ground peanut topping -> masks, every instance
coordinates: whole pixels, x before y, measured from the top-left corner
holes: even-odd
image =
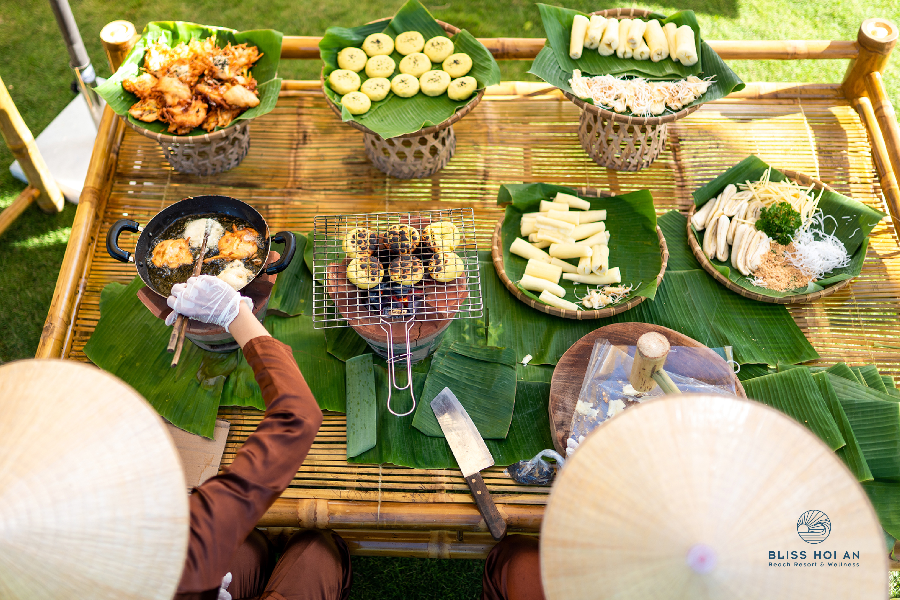
[[[785,255],[786,252],[790,253],[795,251],[793,243],[783,246],[773,241],[769,252],[764,255],[760,264],[753,274],[756,278],[751,282],[755,285],[778,291],[784,291],[801,288],[805,288],[814,280],[812,275],[792,265]]]

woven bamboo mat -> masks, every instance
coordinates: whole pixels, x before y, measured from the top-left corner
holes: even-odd
[[[687,209],[691,191],[753,152],[770,164],[811,174],[842,192],[885,212],[864,127],[849,103],[835,99],[726,100],[706,105],[688,118],[669,126],[669,147],[650,168],[636,173],[620,173],[599,168],[583,152],[577,138],[578,108],[557,97],[486,98],[477,109],[456,125],[457,150],[448,167],[431,179],[404,181],[388,178],[372,167],[363,153],[362,134],[338,121],[317,92],[284,92],[275,111],[253,123],[250,154],[238,168],[217,176],[200,178],[172,172],[156,143],[128,130],[125,134],[101,232],[102,240],[111,223],[126,216],[144,224],[163,207],[194,194],[225,194],[247,201],[260,210],[273,229],[310,230],[314,214],[410,210],[472,206],[476,210],[479,247],[489,249],[491,232],[502,211],[494,205],[500,183],[541,182],[606,189],[616,193],[649,188],[661,213],[672,208]],[[841,360],[854,364],[873,363],[892,376],[900,373],[900,247],[887,220],[874,229],[863,273],[848,288],[813,304],[790,306],[790,312],[827,364]],[[373,465],[348,465],[345,461],[345,423],[343,415],[328,415],[310,453],[284,497],[419,502],[472,502],[466,484],[457,471],[428,471]],[[84,361],[83,347],[99,318],[99,291],[110,281],[129,282],[135,275],[134,267],[111,260],[101,243],[94,251],[87,285],[81,300],[67,357]],[[548,489],[516,485],[496,467],[483,475],[499,503],[543,504]],[[221,409],[219,415],[232,423],[223,463],[227,465],[262,416],[250,409]],[[122,248],[132,250],[136,236],[122,235]]]

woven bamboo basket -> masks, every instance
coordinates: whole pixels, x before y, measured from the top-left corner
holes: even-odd
[[[637,117],[619,114],[588,103],[568,92],[563,91],[564,95],[581,109],[578,133],[580,143],[589,156],[600,166],[616,170],[637,171],[650,165],[666,147],[667,125],[689,115],[701,106],[695,105],[674,113],[658,117]],[[648,17],[652,11],[636,8],[619,8],[597,11],[590,14],[613,18]]]
[[[502,282],[509,292],[522,302],[535,309],[557,317],[579,320],[585,320],[605,318],[624,312],[643,302],[646,298],[642,296],[634,296],[625,303],[602,309],[573,311],[550,306],[525,295],[506,274],[503,259],[501,228],[504,219],[500,218],[494,230],[491,243],[492,262]],[[657,286],[661,284],[666,268],[669,255],[666,241],[660,228],[656,227],[658,237],[661,257],[661,268],[656,278]],[[583,187],[575,189],[579,195],[591,197],[612,196],[607,192],[599,192],[593,189]]]
[[[217,174],[231,169],[239,165],[249,151],[250,143],[250,131],[249,120],[241,120],[224,129],[197,136],[175,136],[162,133],[155,133],[131,123],[126,117],[120,117],[125,124],[142,135],[158,142],[173,169],[181,173],[204,176]]]
[[[852,278],[838,282],[822,290],[813,293],[792,295],[778,298],[762,295],[739,286],[720,273],[705,255],[691,228],[691,220],[697,208],[696,205],[692,205],[688,214],[687,225],[687,239],[694,256],[705,270],[719,282],[733,292],[757,301],[781,304],[790,304],[811,302],[823,297],[831,295],[849,284]],[[805,174],[787,169],[779,169],[785,176],[803,185],[814,185],[814,189],[821,190],[836,191],[823,182]]]
[[[460,120],[480,103],[485,91],[481,88],[473,100],[454,113],[451,117],[435,126],[428,127],[412,133],[386,139],[355,121],[347,121],[347,124],[364,133],[364,146],[366,154],[375,166],[385,174],[401,179],[409,179],[429,177],[445,167],[455,153],[456,140],[452,125]],[[460,29],[438,20],[438,24],[451,36],[458,34]],[[338,117],[342,116],[341,109],[325,94],[325,99],[331,109]],[[321,79],[324,88],[324,67]]]

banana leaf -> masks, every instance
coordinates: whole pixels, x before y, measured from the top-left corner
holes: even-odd
[[[256,380],[252,369],[240,350],[232,354],[238,358],[238,364],[234,371],[230,374],[225,382],[219,406],[239,406],[253,408],[263,411],[265,410],[265,403],[259,385]]]
[[[847,445],[836,450],[836,454],[840,457],[860,482],[873,480],[873,476],[866,462],[856,437],[826,373],[817,373],[812,376],[818,387],[820,393],[833,417],[838,428]]]
[[[351,327],[347,326],[322,329],[326,339],[326,347],[329,354],[342,361],[346,362],[350,359],[372,351],[368,343]]]
[[[741,382],[771,374],[777,372],[768,365],[764,364],[740,364],[740,370],[737,374],[738,378]]]
[[[135,125],[156,133],[167,133],[167,125],[159,121],[148,123],[137,120],[127,112],[138,100],[137,96],[124,90],[122,81],[139,75],[143,66],[144,58],[148,46],[161,39],[171,47],[182,42],[188,42],[192,39],[205,39],[214,35],[216,46],[223,47],[229,43],[233,45],[245,43],[256,46],[263,55],[250,70],[251,75],[257,80],[260,104],[245,111],[236,117],[228,127],[236,125],[238,121],[255,118],[271,112],[277,102],[282,80],[277,77],[283,33],[270,29],[239,32],[230,29],[179,21],[160,21],[148,23],[141,37],[126,57],[116,73],[96,89],[98,95],[104,98],[113,111]],[[186,135],[204,135],[206,131],[198,128]]]
[[[569,56],[569,50],[572,26],[576,15],[590,16],[574,10],[539,3],[538,6],[547,38],[546,45],[552,49],[557,62],[561,68],[569,73],[576,69],[593,75],[618,74],[655,78],[683,79],[690,75],[699,75],[703,70],[700,28],[693,11],[688,10],[675,13],[669,17],[654,13],[642,20],[656,19],[662,25],[671,22],[679,26],[688,25],[694,32],[696,54],[700,59],[695,65],[687,66],[669,57],[658,62],[619,58],[615,53],[609,56],[602,56],[596,50],[584,49],[581,58],[574,60]]]
[[[883,529],[894,538],[900,538],[900,484],[876,481],[862,483],[864,489],[875,509]],[[893,543],[888,547],[893,550]]]
[[[366,354],[351,359],[346,362],[346,387],[347,391],[346,434],[347,438],[346,453],[347,458],[356,456],[374,447],[377,442],[377,404],[372,354]]]
[[[305,265],[304,256],[307,244],[306,236],[298,232],[294,232],[297,244],[294,257],[288,267],[277,275],[267,309],[267,314],[288,317],[304,314],[311,317],[312,311],[312,273]],[[272,248],[278,252],[282,248]]]
[[[873,476],[877,479],[900,480],[900,406],[896,401],[888,402],[877,399],[872,399],[859,392],[863,390],[878,394],[858,384],[845,385],[848,381],[828,373],[828,380],[832,385],[850,424]]]
[[[591,210],[607,210],[606,229],[612,234],[608,244],[610,250],[609,267],[619,267],[622,274],[622,284],[635,286],[631,296],[655,297],[657,287],[656,279],[661,267],[660,247],[656,229],[657,222],[652,196],[647,189],[618,196],[603,198],[585,197],[591,206]],[[537,211],[541,200],[552,200],[557,192],[577,195],[575,190],[562,186],[540,183],[501,185],[498,195],[498,205],[507,205],[505,217],[501,227],[501,237],[504,267],[507,275],[514,283],[523,276],[527,260],[509,252],[509,248],[516,237],[520,237],[520,223],[523,213]],[[566,291],[566,299],[577,302],[577,298],[584,295],[588,286],[561,279],[559,283]],[[538,294],[520,288],[521,292],[538,301]]]
[[[678,211],[673,210],[657,219],[657,224],[660,228],[666,241],[669,254],[666,270],[666,274],[678,271],[698,271],[703,269],[690,249],[687,242],[686,221]]]
[[[94,364],[128,383],[149,402],[160,415],[177,427],[209,438],[213,437],[216,415],[225,382],[222,375],[237,362],[228,355],[210,355],[187,340],[177,368],[170,368],[172,355],[164,351],[172,329],[153,316],[135,295],[145,284],[137,276],[129,285],[109,284],[101,295],[101,318],[83,351]]]
[[[308,316],[285,318],[274,316],[267,316],[264,323],[271,335],[291,347],[296,362],[320,407],[324,410],[346,412],[346,397],[345,366],[343,362],[335,358],[327,352],[326,340],[323,331],[313,328],[312,318]]]
[[[824,215],[833,217],[834,221],[826,218],[826,230],[830,231],[832,225],[836,225],[834,233],[842,242],[851,258],[851,263],[846,267],[835,269],[819,281],[811,283],[806,288],[790,290],[782,292],[756,286],[751,283],[752,277],[745,277],[737,270],[731,267],[730,261],[709,260],[716,269],[734,283],[747,290],[771,297],[778,298],[815,292],[841,281],[855,277],[861,272],[867,251],[869,233],[886,214],[836,192],[824,191],[818,205]],[[722,192],[727,185],[759,180],[769,166],[759,158],[751,155],[693,193],[695,204],[699,207]],[[691,225],[692,233],[701,244],[709,229],[699,232]],[[784,174],[772,168],[770,180],[781,181],[786,179]]]
[[[383,360],[376,358],[374,368],[376,385],[378,421],[378,444],[368,451],[347,460],[351,463],[366,463],[375,464],[390,463],[400,466],[425,469],[452,469],[458,466],[445,439],[427,436],[410,426],[414,416],[396,417],[387,410],[387,369]],[[532,458],[543,449],[552,448],[549,419],[549,383],[520,382],[517,386],[515,407],[508,437],[504,440],[484,440],[497,466],[507,466],[517,461]],[[430,361],[425,361],[414,366],[414,389],[417,399],[421,398]],[[393,390],[392,405],[398,413],[411,407],[410,392]]]
[[[401,98],[391,92],[381,101],[372,102],[370,110],[363,115],[352,115],[342,106],[342,121],[355,121],[386,139],[414,132],[440,123],[452,117],[454,113],[474,100],[475,93],[468,100],[453,101],[445,94],[434,97],[427,96],[421,92],[410,98]],[[360,47],[367,36],[373,33],[382,32],[393,38],[405,31],[419,31],[426,40],[447,34],[423,5],[415,0],[409,0],[386,25],[383,21],[352,28],[332,27],[328,29],[319,44],[321,57],[324,62],[324,76],[326,80],[329,74],[338,68],[337,54],[346,47]],[[500,69],[488,50],[467,31],[462,30],[450,38],[455,46],[455,52],[467,53],[472,59],[473,67],[467,75],[476,78],[478,90],[500,82]],[[324,86],[324,93],[340,107],[341,95],[335,93],[326,82]],[[398,66],[403,56],[395,51],[391,56]],[[359,75],[362,83],[368,78],[363,70]]]
[[[484,439],[503,439],[507,437],[513,414],[516,396],[516,357],[511,349],[471,345],[454,342],[450,344],[443,343],[433,357],[422,395],[415,412],[412,426],[430,437],[445,437],[431,407],[430,402],[446,387],[450,388],[467,412]]]
[[[720,99],[735,91],[740,91],[746,86],[742,81],[705,42],[701,43],[700,61],[704,66],[704,72],[698,76],[705,78],[715,76],[712,84],[702,96],[685,107],[689,107]],[[572,77],[572,71],[561,67],[553,50],[549,45],[545,45],[533,62],[530,69],[529,73],[562,90],[577,96],[571,89],[570,81]],[[594,104],[593,100],[588,98],[582,98],[587,104]],[[597,75],[602,75],[606,73],[587,72],[582,74]],[[628,110],[621,115],[630,116],[635,116]],[[648,61],[637,61],[643,63]]]
[[[856,375],[847,364],[843,362],[839,362],[826,369],[826,372],[854,382],[859,383],[859,381]]]
[[[885,384],[880,375],[877,369],[874,365],[863,365],[858,367],[854,367],[854,371],[858,373],[862,378],[864,384],[868,387],[886,394],[887,390]]]
[[[833,450],[844,447],[846,443],[831,412],[821,394],[818,385],[807,369],[793,369],[761,377],[742,382],[747,396],[777,409],[806,427],[815,434]]]

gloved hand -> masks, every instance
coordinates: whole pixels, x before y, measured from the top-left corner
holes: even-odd
[[[207,275],[189,278],[186,283],[173,285],[167,304],[174,310],[166,319],[166,325],[172,325],[179,313],[189,318],[220,326],[229,332],[229,326],[238,314],[241,300],[252,310],[253,304],[249,298],[242,296],[228,284],[219,278]]]
[[[232,573],[228,572],[223,578],[220,587],[218,591],[218,596],[217,600],[232,600],[232,596],[227,590],[233,578]]]

